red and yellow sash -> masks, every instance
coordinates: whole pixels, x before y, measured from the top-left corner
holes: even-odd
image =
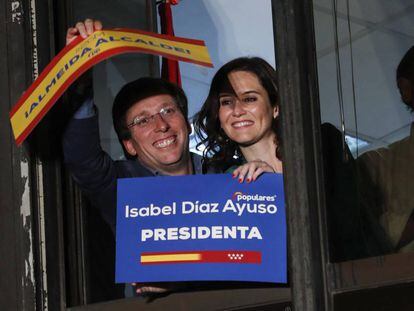
[[[189,62],[208,67],[213,67],[206,47],[203,41],[176,37],[129,29],[99,30],[84,40],[80,36],[62,50],[48,65],[40,75],[22,96],[18,102],[11,110],[10,117],[12,128],[17,145],[21,144],[63,93],[80,75],[96,64],[103,60],[122,53],[135,52],[159,55],[176,60]]]

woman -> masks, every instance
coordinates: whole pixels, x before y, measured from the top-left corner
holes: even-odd
[[[219,69],[213,79],[208,96],[200,111],[195,118],[195,131],[202,139],[199,145],[203,144],[207,147],[204,154],[209,156],[205,158],[205,165],[209,168],[213,168],[220,171],[233,172],[233,177],[238,178],[240,182],[251,182],[264,172],[282,172],[282,164],[280,154],[280,147],[281,139],[278,118],[280,110],[276,72],[265,60],[257,57],[249,58],[243,57],[232,60]]]

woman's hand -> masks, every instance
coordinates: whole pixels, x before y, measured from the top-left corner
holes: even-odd
[[[238,167],[233,173],[233,178],[238,178],[238,180],[241,184],[244,180],[248,183],[252,181],[255,181],[262,173],[267,172],[274,173],[275,171],[273,169],[267,162],[259,160],[255,160],[247,163]]]
[[[102,29],[102,24],[99,20],[95,20],[88,18],[83,22],[77,22],[75,26],[70,28],[67,30],[66,41],[66,45],[68,45],[80,35],[82,38],[86,38],[94,32]]]

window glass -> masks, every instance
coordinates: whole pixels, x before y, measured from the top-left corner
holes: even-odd
[[[108,152],[113,159],[122,159],[124,155],[116,134],[113,128],[111,110],[114,98],[122,86],[131,81],[141,76],[147,76],[151,75],[151,65],[150,56],[146,54],[126,54],[113,57],[93,67],[94,95],[95,103],[99,110],[100,128],[101,142],[104,150]],[[87,1],[73,0],[73,24],[77,21],[83,21],[87,18],[93,18],[102,21],[104,28],[112,28],[119,27],[145,30],[148,29],[147,9],[145,0],[123,1],[96,1],[98,0]]]
[[[196,1],[182,0],[179,5],[173,8],[173,17],[175,36],[204,40],[215,68],[207,68],[181,62],[180,67],[183,87],[189,100],[189,117],[191,118],[199,111],[207,96],[212,78],[218,69],[227,62],[235,58],[243,56],[259,56],[275,67],[275,59],[272,18],[271,1],[265,0],[258,3],[247,0],[210,1],[204,0]],[[203,148],[196,150],[196,137],[192,134],[190,142],[191,151],[201,153]]]
[[[189,118],[198,112],[207,95],[211,80],[217,69],[230,60],[242,56],[258,56],[263,58],[273,66],[275,65],[271,0],[261,1],[260,5],[249,0],[203,1],[182,0],[178,6],[173,6],[173,20],[176,36],[204,40],[208,48],[214,65],[212,69],[181,62],[180,65],[183,88],[189,99]],[[101,144],[104,150],[114,159],[123,159],[123,153],[112,125],[111,109],[114,98],[121,87],[128,82],[142,76],[149,76],[153,73],[149,56],[142,54],[116,56],[97,65],[93,69],[94,102],[99,111],[99,121]],[[132,289],[128,288],[123,293],[121,289],[111,287],[111,277],[106,275],[114,266],[113,262],[115,253],[112,233],[107,227],[97,211],[91,208],[86,208],[82,211],[86,214],[85,226],[86,238],[85,242],[87,267],[86,271],[88,303],[118,298],[132,295]],[[73,22],[82,21],[88,17],[101,20],[105,28],[121,27],[125,28],[148,29],[146,1],[126,1],[106,2],[93,0],[88,2],[73,0],[74,15]],[[192,133],[190,144],[191,149],[195,150],[195,139]]]
[[[414,198],[410,182],[414,176],[414,167],[411,162],[414,154],[414,137],[412,131],[412,118],[414,75],[414,51],[406,58],[399,71],[399,82],[397,86],[397,69],[404,56],[413,44],[413,1],[399,1],[367,0],[343,1],[316,0],[314,4],[314,13],[323,143],[326,180],[327,210],[331,258],[336,261],[414,250],[414,236],[410,227],[413,220]]]
[[[82,260],[79,273],[83,275],[82,291],[88,304],[108,300],[117,299],[132,295],[132,286],[125,287],[121,284],[115,284],[114,280],[115,268],[115,241],[113,233],[97,209],[91,207],[89,201],[85,198],[81,207],[82,246],[84,253],[84,258],[79,257],[78,260]],[[135,53],[116,56],[102,62],[93,67],[93,84],[94,102],[98,110],[100,136],[102,148],[115,160],[124,158],[124,154],[112,124],[112,106],[115,96],[123,85],[142,76],[150,76],[154,70],[150,67],[154,64],[152,56],[145,54],[139,54]],[[72,24],[90,18],[101,20],[104,28],[113,28],[118,27],[148,30],[149,25],[148,16],[147,1],[143,0],[128,1],[124,0],[116,1],[102,1],[92,0],[88,1],[72,0]],[[75,289],[74,276],[70,275],[67,282],[69,292]],[[67,229],[70,235],[74,234],[74,228],[71,227]]]

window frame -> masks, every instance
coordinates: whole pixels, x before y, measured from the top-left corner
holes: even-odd
[[[62,206],[74,206],[78,209],[73,216],[73,220],[79,222],[80,214],[76,214],[82,205],[79,193],[64,173],[60,176],[62,167],[59,160],[45,164],[45,169],[41,171],[34,169],[31,185],[33,193],[44,196],[35,180],[43,179],[49,186],[62,190],[69,189],[69,196],[62,198],[60,192],[55,196],[49,196],[45,202],[51,212],[52,206],[58,207],[55,213],[45,215],[48,226],[46,240],[48,247],[47,261],[57,257],[59,265],[58,271],[50,266],[47,270],[49,289],[54,284],[58,286],[59,291],[38,292],[36,300],[48,300],[50,308],[53,304],[64,310],[115,310],[121,306],[127,310],[142,307],[148,310],[164,310],[165,306],[180,305],[185,299],[187,308],[201,308],[211,301],[213,296],[220,301],[220,308],[237,308],[246,310],[250,307],[267,305],[282,310],[288,305],[291,298],[296,310],[334,310],[334,299],[336,295],[380,287],[405,283],[414,283],[414,267],[407,264],[414,259],[414,254],[396,254],[338,263],[331,263],[328,256],[323,167],[322,158],[320,118],[313,16],[313,4],[311,0],[294,1],[288,0],[272,0],[276,58],[279,76],[280,92],[282,104],[283,158],[287,213],[289,256],[289,274],[292,291],[292,297],[288,289],[272,288],[219,290],[206,292],[178,293],[157,301],[149,305],[138,299],[128,299],[91,305],[86,305],[70,308],[65,308],[68,298],[85,304],[85,292],[82,265],[76,267],[76,258],[72,258],[72,267],[65,267],[63,237],[64,216]],[[46,6],[40,6],[40,1],[35,1],[38,5],[36,9],[40,16],[47,16],[48,23],[39,23],[37,29],[45,37],[54,21],[60,21],[54,25],[56,31],[64,33],[70,10],[70,0],[61,2],[49,0]],[[41,59],[50,59],[51,50],[62,44],[61,38],[52,33],[46,45],[38,52]],[[73,297],[66,297],[65,273],[76,273]],[[41,262],[41,244],[46,241],[35,239],[36,262]],[[75,249],[82,250],[79,238],[83,234],[80,228],[76,235],[71,238]],[[36,277],[38,281],[43,277],[40,272]],[[155,1],[147,0],[147,3],[154,5]]]

